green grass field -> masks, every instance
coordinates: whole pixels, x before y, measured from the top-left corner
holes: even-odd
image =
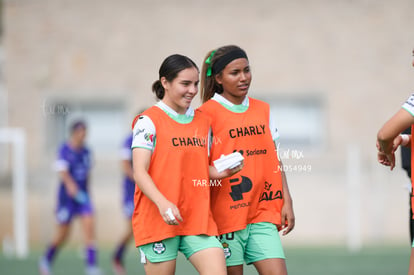
[[[325,247],[308,247],[304,248],[292,247],[287,247],[285,250],[287,261],[288,271],[290,275],[338,275],[342,274],[365,275],[376,274],[374,275],[407,274],[410,248],[407,244],[407,247],[395,247],[391,246],[383,247],[372,247],[364,248],[361,252],[353,254],[348,253],[345,248]],[[19,260],[0,256],[0,275],[28,275],[37,274],[37,261],[40,256],[40,251],[33,251],[26,260]],[[55,275],[72,275],[83,274],[83,261],[81,257],[81,253],[73,248],[67,247],[58,254],[53,270]],[[143,268],[139,261],[139,257],[131,246],[126,256],[126,263],[128,274],[144,274]],[[111,251],[101,249],[99,253],[99,262],[101,267],[107,275],[112,274],[110,262]],[[198,274],[195,270],[181,254],[178,260],[176,274]],[[253,266],[245,266],[245,275],[257,274]]]

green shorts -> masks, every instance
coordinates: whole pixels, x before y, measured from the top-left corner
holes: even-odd
[[[212,247],[222,248],[222,246],[218,240],[215,236],[199,235],[194,236],[178,236],[160,241],[139,246],[139,248],[141,255],[141,263],[146,263],[146,259],[150,262],[155,263],[167,261],[176,259],[179,251],[183,253],[187,259],[192,255],[197,252],[209,248],[214,248]]]
[[[226,265],[231,266],[240,265],[246,262],[246,264],[251,264],[258,261],[273,258],[280,258],[285,259],[285,257],[280,238],[279,233],[275,225],[267,222],[261,222],[259,223],[249,224],[245,229],[230,233],[225,234],[220,236],[219,239],[223,246],[226,259]]]

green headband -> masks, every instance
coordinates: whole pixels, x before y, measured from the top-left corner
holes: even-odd
[[[213,56],[216,51],[217,50],[213,50],[210,55],[206,60],[205,62],[208,66],[206,75],[208,76],[206,77],[210,77],[212,74],[212,70],[211,61]]]

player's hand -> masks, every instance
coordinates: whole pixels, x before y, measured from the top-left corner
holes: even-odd
[[[182,217],[181,217],[179,209],[172,203],[167,200],[166,201],[161,204],[163,205],[158,206],[161,215],[164,221],[169,225],[177,225],[180,223],[177,221],[183,221]]]
[[[402,137],[403,136],[399,135],[393,140],[393,146],[392,153],[394,153],[402,143],[403,141]]]
[[[282,234],[283,236],[289,234],[293,229],[295,225],[295,218],[293,210],[293,206],[292,203],[288,202],[285,201],[282,208],[281,215],[281,228]]]
[[[81,204],[83,204],[87,203],[89,199],[88,195],[85,191],[81,190],[79,190],[74,198],[75,201]]]
[[[65,185],[67,192],[71,198],[75,198],[79,191],[79,189],[77,185],[73,183],[69,184],[69,183]]]
[[[390,166],[390,168],[392,171],[395,166],[395,154],[393,153],[388,154],[380,152],[379,151],[377,155],[378,161],[379,163],[386,166]]]
[[[402,138],[399,134],[393,141],[392,145],[391,152],[389,153],[385,153],[383,149],[381,147],[377,139],[376,146],[378,150],[377,157],[379,163],[386,166],[390,166],[390,171],[391,169],[392,171],[395,166],[395,152],[397,149],[402,143]]]
[[[237,173],[241,171],[243,169],[244,165],[244,161],[243,159],[239,165],[231,169],[227,169],[221,172],[220,174],[220,178],[226,178],[232,176]]]

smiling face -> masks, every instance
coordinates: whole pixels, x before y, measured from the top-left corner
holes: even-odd
[[[162,101],[168,106],[180,114],[184,114],[190,106],[191,102],[194,97],[198,93],[199,73],[195,67],[191,67],[183,70],[178,73],[177,77],[170,82],[164,77],[161,78],[161,82],[165,90],[165,95]]]
[[[223,89],[222,96],[231,102],[238,105],[242,103],[244,99],[248,92],[252,77],[251,74],[248,60],[245,58],[238,58],[227,64],[220,74],[216,75],[215,77],[218,84],[222,85]]]

